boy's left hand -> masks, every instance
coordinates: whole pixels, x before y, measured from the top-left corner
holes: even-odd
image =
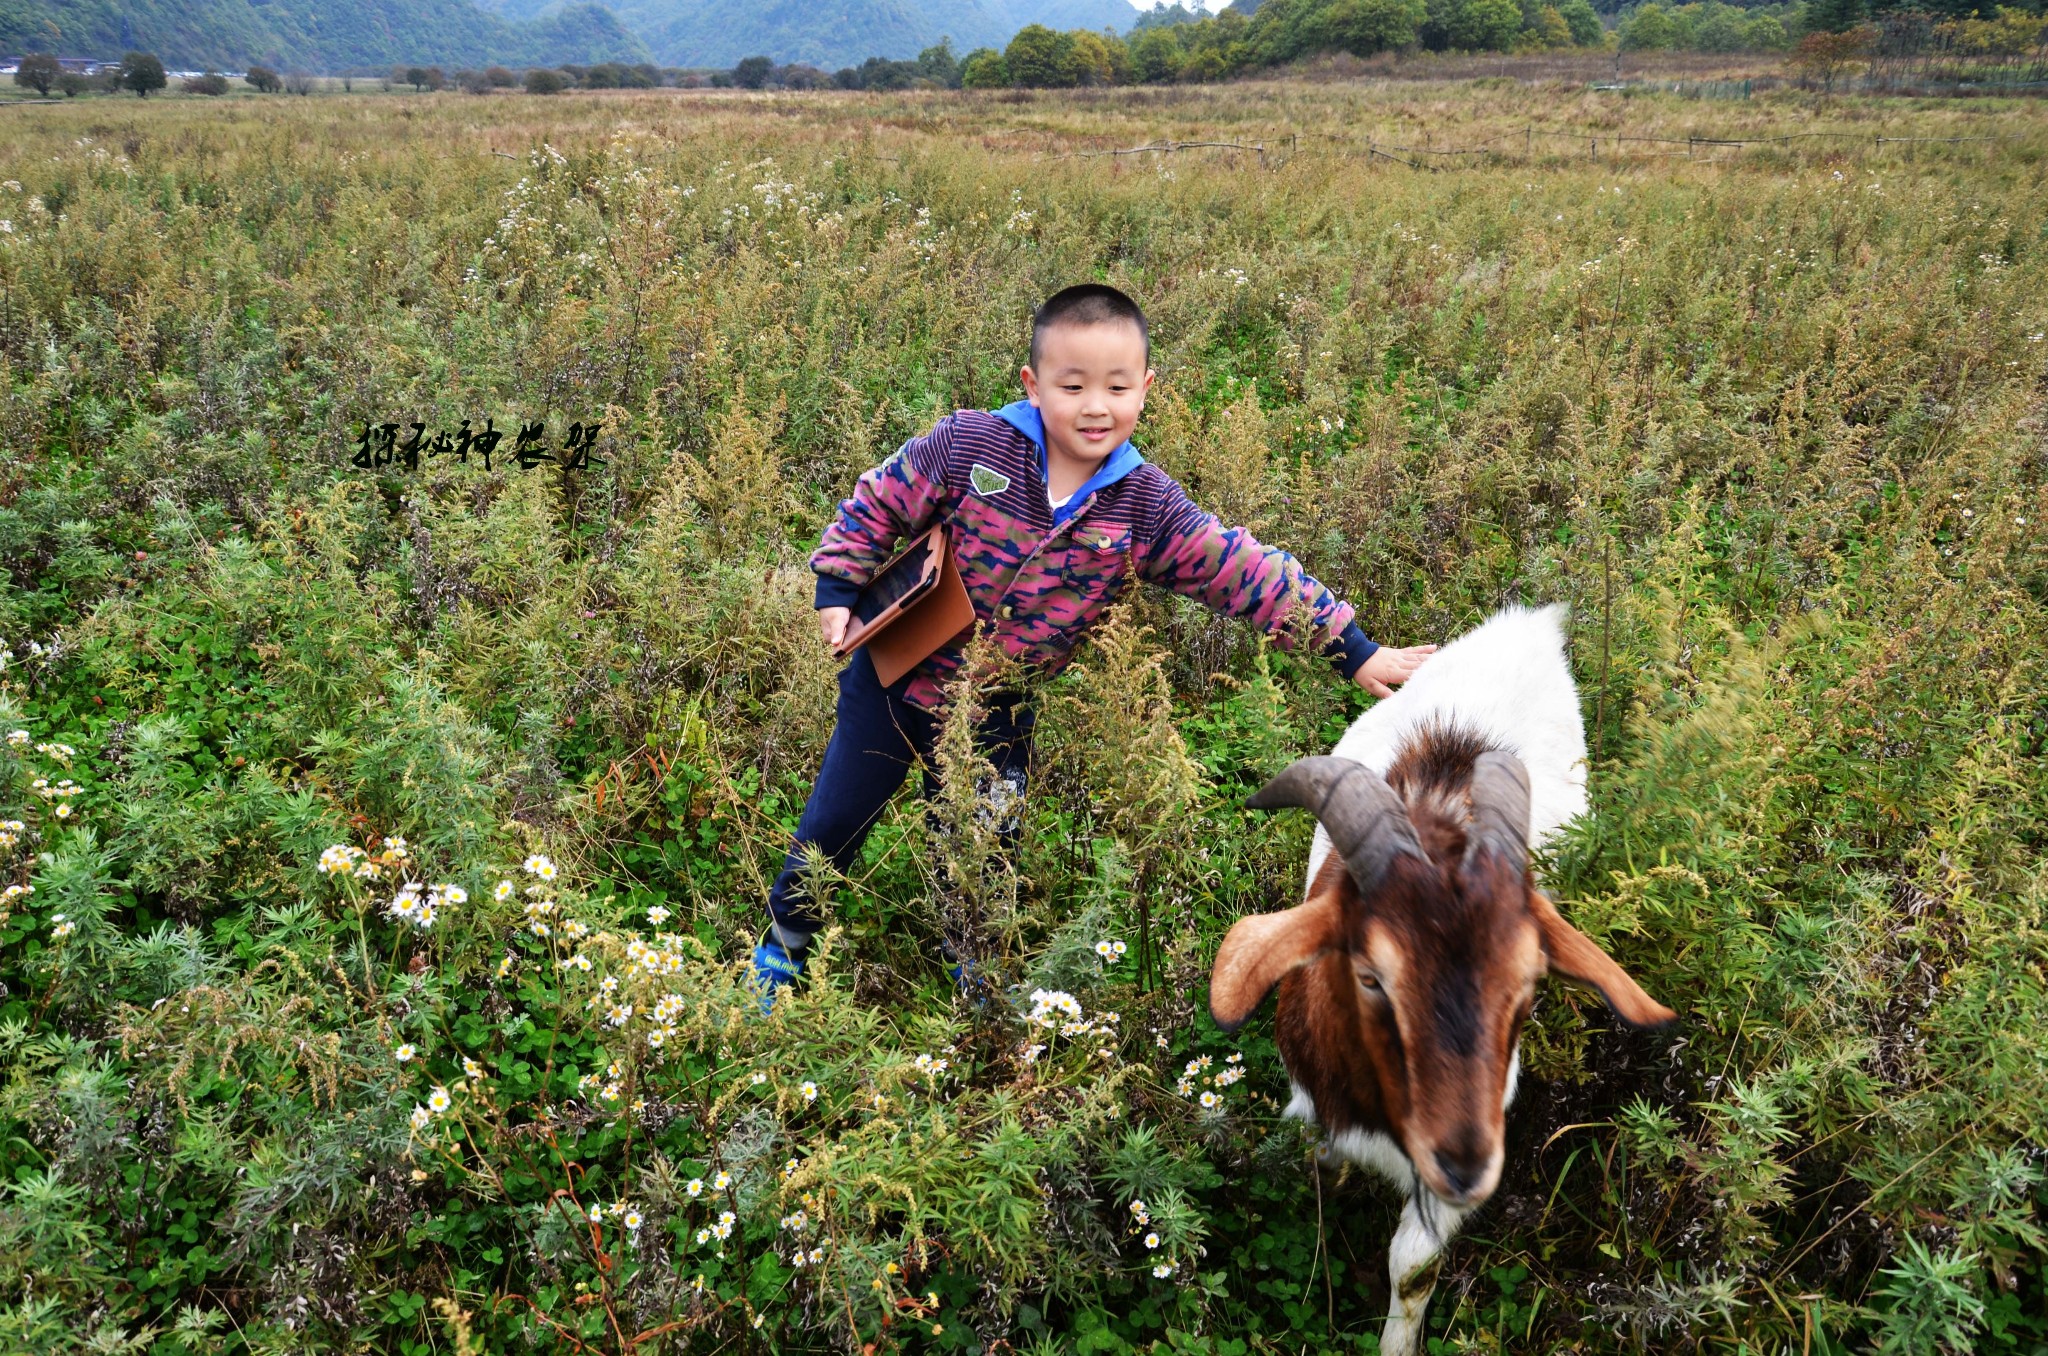
[[[1381,645],[1354,674],[1354,681],[1377,697],[1384,698],[1394,696],[1392,688],[1406,682],[1438,648],[1434,643],[1402,648]]]

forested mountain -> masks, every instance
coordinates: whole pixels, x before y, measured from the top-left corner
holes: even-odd
[[[1129,29],[1137,13],[1126,0],[610,0],[626,27],[644,41],[663,65],[728,67],[747,55],[768,55],[780,63],[802,62],[829,69],[858,64],[867,57],[906,58],[948,36],[961,53],[979,46],[1002,47],[1018,29],[1035,22],[1056,29]],[[554,12],[559,0],[477,0],[508,18],[521,19]]]
[[[239,69],[251,63],[322,72],[386,68],[395,63],[438,63],[456,66],[495,63],[514,65],[647,60],[647,49],[611,11],[592,3],[557,6],[527,22],[480,9],[468,0],[145,0],[0,0],[0,52],[50,51],[58,55],[116,58],[132,48],[154,52],[170,67]]]

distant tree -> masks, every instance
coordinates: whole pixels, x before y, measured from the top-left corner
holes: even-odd
[[[774,61],[766,56],[750,56],[738,62],[731,72],[732,82],[737,87],[748,89],[759,89],[763,87],[774,68]]]
[[[969,89],[1008,88],[1012,82],[1003,54],[991,48],[980,48],[969,53],[962,61],[962,86]]]
[[[1806,7],[1805,27],[1808,32],[1846,33],[1859,27],[1867,19],[1868,9],[1864,0],[1810,0]]]
[[[287,73],[286,80],[286,88],[289,93],[305,97],[314,92],[317,82],[312,73],[301,71]]]
[[[1361,56],[1413,46],[1429,14],[1424,0],[1335,0],[1306,23],[1303,34],[1312,48],[1325,51],[1340,50]]]
[[[221,96],[228,92],[229,84],[225,76],[218,73],[209,71],[197,77],[187,77],[180,83],[183,93],[211,96]]]
[[[445,87],[448,83],[448,78],[439,66],[429,66],[426,70],[426,86],[431,91],[437,91]]]
[[[1149,9],[1141,10],[1130,31],[1134,34],[1160,28],[1197,23],[1206,16],[1206,11],[1188,6],[1177,2],[1169,5],[1165,0],[1159,0]]]
[[[959,88],[962,83],[962,63],[955,55],[949,37],[943,37],[939,44],[927,48],[920,52],[916,60],[916,66],[923,77],[942,87]]]
[[[1624,51],[1648,51],[1667,50],[1675,46],[1678,38],[1677,27],[1666,8],[1653,1],[1639,6],[1625,17],[1617,30],[1619,45]]]
[[[1719,3],[1710,3],[1703,6],[1693,25],[1689,48],[1703,52],[1721,54],[1738,52],[1744,48],[1744,12],[1732,6]]]
[[[343,75],[342,82],[344,92],[352,92],[353,88],[353,76],[347,75]]]
[[[1073,86],[1078,80],[1072,64],[1072,37],[1039,24],[1032,24],[1020,29],[1012,38],[1002,56],[1014,85],[1033,88],[1057,88]]]
[[[1531,46],[1543,49],[1563,48],[1574,45],[1570,27],[1560,11],[1553,5],[1544,5],[1539,10],[1534,22],[1524,32],[1522,36]]]
[[[608,89],[620,87],[621,68],[613,63],[600,63],[587,68],[584,72],[581,83],[586,89]]]
[[[1871,47],[1871,36],[1868,30],[1860,28],[1844,32],[1817,31],[1807,34],[1794,49],[1793,62],[1809,78],[1821,80],[1824,92],[1831,92],[1833,81],[1841,76],[1851,65],[1867,56]]]
[[[895,61],[880,57],[870,57],[857,68],[853,68],[854,83],[847,87],[875,91],[893,91],[929,86],[933,83],[922,72],[918,64],[912,61]]]
[[[785,89],[796,90],[815,90],[831,88],[834,83],[834,77],[809,64],[794,63],[776,68],[772,76],[772,83]]]
[[[458,69],[451,78],[456,88],[464,93],[479,95],[490,92],[492,86],[482,71],[467,69]]]
[[[1229,68],[1222,56],[1214,47],[1202,49],[1192,53],[1182,65],[1179,76],[1182,83],[1196,83],[1220,80],[1229,73]]]
[[[1580,46],[1597,46],[1603,41],[1605,31],[1598,14],[1589,0],[1561,0],[1556,7],[1568,26],[1574,44]]]
[[[1128,51],[1120,41],[1116,41],[1114,54],[1103,36],[1087,30],[1077,30],[1068,35],[1068,68],[1072,74],[1074,83],[1085,86],[1103,86],[1118,83],[1117,77],[1119,64],[1128,72],[1129,66]]]
[[[57,82],[57,88],[68,98],[73,98],[91,86],[89,80],[79,73],[66,71],[62,73]]]
[[[518,85],[518,77],[511,71],[503,66],[493,65],[484,70],[483,75],[488,85],[494,88],[509,88]]]
[[[428,77],[427,68],[414,66],[405,69],[400,77],[404,83],[413,85],[417,93],[424,90]]]
[[[14,77],[14,83],[20,87],[35,89],[41,95],[47,98],[53,86],[62,78],[63,70],[53,54],[32,54],[22,58]]]
[[[557,94],[569,86],[570,80],[562,71],[537,67],[528,69],[524,76],[524,87],[528,94],[548,95]]]
[[[621,68],[621,86],[628,88],[656,88],[662,84],[661,71],[651,63],[639,63]]]
[[[1460,50],[1505,50],[1513,41],[1522,24],[1522,14],[1517,0],[1446,0],[1440,22],[1447,46]]]
[[[1144,83],[1167,83],[1177,78],[1184,56],[1179,40],[1169,25],[1154,25],[1135,29],[1128,44],[1131,58],[1134,79]]]
[[[247,70],[243,78],[248,85],[259,93],[275,93],[283,88],[282,78],[277,72],[261,65],[251,65]]]
[[[124,56],[119,70],[121,86],[137,93],[138,97],[146,98],[151,91],[164,88],[168,81],[162,61],[152,53],[132,51]]]
[[[1783,24],[1774,16],[1767,14],[1753,14],[1743,25],[1743,46],[1746,51],[1761,52],[1785,51],[1790,45],[1789,37]]]

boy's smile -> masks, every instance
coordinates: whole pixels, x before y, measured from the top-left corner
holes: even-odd
[[[1022,367],[1020,374],[1028,398],[1040,411],[1046,431],[1049,491],[1056,501],[1074,492],[1132,434],[1155,374],[1146,365],[1146,341],[1134,325],[1113,323],[1051,325],[1040,333],[1035,365]]]

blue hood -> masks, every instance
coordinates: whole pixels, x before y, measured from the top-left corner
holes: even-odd
[[[1143,456],[1127,439],[1109,454],[1100,468],[1073,493],[1064,506],[1053,512],[1053,522],[1056,527],[1065,521],[1094,493],[1116,483],[1146,463]],[[1042,484],[1048,477],[1048,468],[1044,423],[1041,411],[1027,400],[1019,400],[992,412],[998,418],[1011,425],[1028,438],[1037,449]]]

